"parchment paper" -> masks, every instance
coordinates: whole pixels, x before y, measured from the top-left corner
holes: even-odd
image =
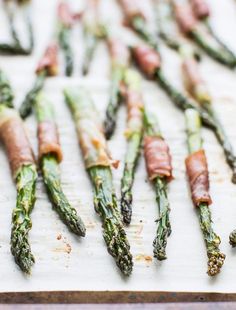
[[[82,79],[80,73],[82,54],[82,43],[79,29],[75,29],[73,38],[75,48],[76,68],[74,77],[70,79],[60,76],[48,80],[45,91],[55,107],[64,155],[64,160],[61,166],[62,183],[66,194],[85,222],[87,229],[86,238],[80,239],[73,236],[61,222],[47,199],[41,176],[37,186],[37,201],[32,214],[33,227],[30,233],[30,240],[36,261],[30,277],[24,276],[15,264],[10,251],[11,212],[15,204],[15,188],[11,178],[8,162],[2,146],[0,150],[0,292],[62,290],[121,291],[165,291],[236,292],[236,250],[231,248],[228,242],[228,236],[232,229],[236,228],[236,186],[230,182],[231,172],[225,162],[222,151],[211,132],[203,130],[204,143],[209,163],[211,186],[211,194],[214,202],[211,208],[215,231],[222,237],[221,249],[227,256],[225,264],[220,275],[212,280],[206,275],[207,258],[196,212],[191,201],[185,175],[184,159],[187,153],[185,127],[183,114],[177,110],[161,90],[152,82],[143,81],[143,90],[148,108],[158,116],[162,131],[169,144],[173,158],[175,180],[170,184],[169,193],[171,212],[172,234],[168,241],[167,251],[168,259],[161,263],[152,258],[153,253],[152,244],[156,229],[155,221],[158,216],[154,190],[147,180],[143,157],[140,159],[133,190],[134,199],[132,224],[126,229],[134,259],[134,270],[129,279],[124,279],[106,249],[101,232],[101,223],[93,208],[92,192],[89,180],[84,168],[72,119],[63,99],[62,90],[65,86],[73,85],[77,87],[85,86],[93,96],[102,118],[108,100],[109,82],[109,63],[105,46],[101,44],[97,51],[89,76]],[[34,68],[52,34],[56,1],[33,0],[36,43],[34,54],[30,57],[0,57],[0,65],[10,77],[16,96],[16,106],[20,104],[26,91],[31,87],[34,79]],[[212,93],[215,106],[233,144],[236,148],[236,134],[235,130],[236,114],[235,73],[204,56],[201,69]],[[212,10],[214,28],[236,52],[235,30],[236,26],[236,3],[230,0],[220,1],[209,0]],[[122,160],[118,170],[114,171],[114,183],[116,191],[119,196],[126,142],[123,134],[125,127],[125,107],[118,114],[118,126],[115,134],[109,144],[113,157]],[[178,55],[162,46],[163,64],[166,73],[176,86],[182,87]],[[120,15],[114,1],[103,0],[103,10],[114,26]],[[37,153],[36,126],[35,117],[31,116],[26,122],[31,142]],[[7,25],[1,10],[1,26],[0,33],[2,38],[7,38]]]

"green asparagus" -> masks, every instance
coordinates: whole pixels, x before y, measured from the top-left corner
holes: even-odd
[[[201,202],[197,208],[199,214],[200,226],[202,231],[206,246],[208,258],[208,272],[207,272],[209,276],[214,276],[219,273],[221,268],[223,265],[225,258],[224,254],[220,252],[219,246],[221,241],[219,236],[213,231],[212,224],[211,213],[207,202]],[[186,122],[188,139],[188,143],[189,153],[192,154],[202,149],[201,126],[200,118],[198,112],[192,109],[188,109],[185,114],[186,116]]]
[[[112,183],[112,175],[110,166],[109,153],[107,149],[105,137],[102,131],[102,125],[97,116],[97,112],[93,103],[86,92],[76,89],[66,89],[64,93],[67,104],[71,111],[76,126],[85,163],[86,168],[91,179],[94,189],[94,204],[96,212],[99,214],[103,224],[103,236],[107,246],[108,251],[114,258],[118,266],[124,275],[129,275],[132,271],[132,256],[130,252],[130,248],[120,217],[117,204],[117,200]]]
[[[78,215],[76,210],[70,204],[62,189],[60,177],[59,161],[58,157],[55,152],[50,152],[50,148],[47,151],[41,155],[40,162],[44,182],[50,199],[55,209],[59,215],[61,219],[68,227],[71,231],[77,235],[81,236],[85,236],[86,229],[81,219]],[[36,99],[35,107],[36,109],[37,119],[40,129],[40,124],[42,125],[45,123],[55,125],[54,115],[54,111],[52,106],[50,102],[41,94],[39,94]],[[49,127],[47,131],[48,136],[53,135],[53,127]],[[39,136],[39,144],[44,144],[43,138]],[[54,141],[55,145],[56,144],[60,145],[58,141]]]

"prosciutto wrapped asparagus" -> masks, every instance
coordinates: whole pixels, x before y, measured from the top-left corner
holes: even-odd
[[[226,160],[231,169],[233,173],[232,178],[233,183],[236,183],[236,156],[234,152],[233,148],[228,137],[225,132],[224,128],[219,120],[217,115],[212,104],[211,96],[207,88],[206,84],[201,75],[198,64],[189,50],[182,50],[182,59],[183,57],[182,68],[184,82],[186,89],[189,93],[200,105],[205,112],[214,120],[215,128],[215,134],[224,151]]]
[[[169,215],[170,209],[167,191],[168,184],[172,179],[172,168],[171,157],[168,146],[161,134],[158,123],[155,117],[149,113],[145,112],[144,116],[145,122],[144,149],[144,153],[146,164],[147,171],[149,179],[154,185],[156,193],[156,200],[158,205],[159,211],[159,218],[157,221],[158,224],[157,229],[157,233],[153,243],[154,251],[154,256],[159,260],[163,260],[167,258],[166,255],[167,238],[171,235],[171,227]]]
[[[225,255],[220,252],[219,246],[221,241],[219,236],[214,231],[212,227],[212,221],[209,206],[212,202],[209,191],[209,177],[207,161],[205,153],[202,147],[202,141],[200,132],[201,124],[199,115],[197,111],[189,108],[186,112],[186,118],[188,141],[189,155],[186,159],[185,163],[191,191],[193,203],[199,213],[200,226],[202,231],[206,246],[208,258],[208,270],[207,272],[209,276],[214,276],[219,273],[225,259]]]
[[[24,273],[29,273],[34,262],[34,258],[32,254],[28,238],[28,235],[32,225],[30,215],[35,203],[35,191],[37,175],[37,171],[32,150],[22,121],[17,112],[13,109],[8,107],[1,101],[0,110],[0,138],[4,145],[12,172],[13,177],[16,183],[17,193],[17,200],[15,209],[13,210],[12,221],[11,244],[11,251],[15,259],[15,261]]]
[[[94,189],[94,201],[95,209],[98,213],[103,223],[103,236],[107,246],[108,251],[114,258],[118,267],[124,275],[129,275],[132,271],[132,256],[130,252],[130,248],[120,217],[117,205],[117,201],[112,182],[111,166],[117,164],[116,162],[112,161],[110,154],[108,150],[106,140],[103,131],[103,127],[98,117],[98,114],[94,105],[87,93],[82,90],[74,89],[66,89],[64,92],[66,101],[71,111],[76,127],[80,145],[84,160],[85,166],[91,179]]]
[[[38,94],[35,105],[38,123],[38,132],[39,154],[39,161],[43,176],[43,179],[50,199],[54,207],[61,219],[74,234],[81,236],[85,236],[86,229],[76,210],[70,204],[62,189],[60,177],[60,173],[59,164],[62,160],[62,151],[59,140],[58,130],[54,118],[54,111],[52,105],[43,94]]]
[[[125,70],[129,67],[130,61],[130,52],[127,46],[120,40],[108,37],[107,40],[108,47],[111,60],[111,83],[110,96],[109,103],[106,110],[106,115],[105,119],[104,124],[105,135],[107,139],[111,138],[111,137],[114,132],[116,125],[116,118],[118,109],[122,100],[122,85],[124,78]]]
[[[55,42],[51,42],[46,49],[43,56],[42,57],[39,62],[36,71],[36,79],[33,86],[29,92],[27,94],[20,107],[20,114],[22,118],[25,118],[31,114],[33,106],[34,106],[36,99],[37,96],[42,89],[44,85],[46,77],[50,76],[54,76],[58,74],[58,47],[56,43]]]
[[[143,134],[143,113],[144,107],[143,100],[141,92],[141,83],[139,74],[131,69],[126,71],[124,78],[123,93],[123,97],[126,104],[127,110],[127,128],[125,132],[127,140],[127,149],[125,158],[125,162],[123,174],[121,182],[121,211],[123,216],[123,220],[126,224],[130,224],[131,220],[132,212],[132,188],[134,180],[135,169],[140,155],[140,151]]]

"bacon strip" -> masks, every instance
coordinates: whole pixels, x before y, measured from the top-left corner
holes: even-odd
[[[126,136],[128,137],[133,133],[142,131],[143,125],[143,111],[144,107],[142,95],[137,91],[131,90],[127,90],[124,94],[124,98],[126,102],[128,113],[127,127],[126,132]]]
[[[0,137],[3,142],[5,146],[12,173],[15,180],[19,171],[22,166],[31,164],[35,164],[33,152],[31,148],[30,143],[26,134],[22,120],[14,110],[9,110],[8,114],[1,117],[0,122]]]
[[[57,125],[52,121],[43,121],[39,123],[38,127],[38,131],[39,151],[39,159],[42,159],[43,156],[49,154],[54,154],[57,158],[58,162],[61,162],[63,157],[61,147],[60,145],[58,132]]]
[[[82,152],[84,157],[85,165],[87,169],[95,166],[106,166],[110,167],[111,165],[116,168],[118,167],[119,161],[112,160],[103,131],[103,126],[99,121],[96,113],[94,110],[90,111],[85,110],[80,112],[82,113],[76,123],[77,125],[77,131]]]
[[[71,28],[73,26],[74,22],[75,21],[74,16],[70,10],[68,3],[62,2],[58,5],[58,12],[57,10],[58,17],[61,23],[66,27]]]
[[[47,48],[43,56],[39,62],[36,72],[38,74],[45,70],[48,76],[54,76],[58,74],[58,47],[56,43],[51,43]]]
[[[146,136],[144,139],[144,153],[148,175],[150,180],[154,180],[157,177],[166,177],[168,181],[171,181],[173,177],[172,174],[172,170],[171,157],[167,143],[160,137],[156,136]]]
[[[210,10],[208,5],[205,0],[191,0],[191,5],[194,13],[197,19],[204,19],[210,16]]]
[[[133,54],[136,61],[143,72],[149,77],[153,77],[157,69],[159,69],[161,64],[159,54],[152,48],[145,45],[141,45],[143,46],[138,46],[133,48]]]
[[[195,29],[197,22],[190,7],[187,5],[182,5],[174,3],[174,8],[176,20],[179,27],[184,34],[187,35],[191,34],[191,32]]]
[[[126,67],[129,65],[130,61],[130,53],[128,48],[122,41],[115,39],[109,39],[108,42],[109,53],[110,53],[112,60],[113,64],[122,66]]]
[[[133,18],[138,17],[142,17],[140,18],[146,19],[146,18],[143,12],[142,1],[143,0],[119,0],[119,2],[121,6],[126,18],[128,23],[132,22]]]
[[[188,156],[185,162],[191,190],[192,198],[194,204],[197,208],[201,203],[207,203],[209,206],[212,202],[209,192],[209,181],[208,168],[206,156],[204,150],[200,150]]]
[[[202,78],[200,73],[198,67],[196,60],[192,58],[187,58],[189,59],[185,59],[182,65],[182,68],[184,79],[185,84],[187,89],[192,96],[197,100],[203,98],[208,99],[209,97],[208,91],[205,83]]]

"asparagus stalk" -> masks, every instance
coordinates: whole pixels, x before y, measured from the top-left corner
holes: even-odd
[[[13,210],[12,221],[13,225],[11,235],[11,251],[15,259],[15,261],[22,271],[26,273],[30,273],[31,268],[35,261],[33,254],[32,254],[29,242],[28,237],[29,232],[32,226],[32,222],[30,218],[30,215],[34,206],[36,198],[35,196],[37,175],[36,165],[26,165],[21,168],[16,178],[17,198],[16,208]]]
[[[110,55],[111,61],[111,83],[110,96],[109,103],[106,109],[106,115],[105,119],[104,124],[105,135],[107,139],[110,139],[115,130],[116,124],[117,112],[122,100],[122,84],[124,81],[125,70],[129,67],[130,63],[130,52],[127,46],[121,41],[113,38],[109,35],[107,30],[107,37],[106,37]]]
[[[15,182],[16,182],[17,196],[16,206],[13,211],[12,218],[11,245],[11,250],[16,262],[23,272],[29,273],[34,262],[34,258],[32,254],[28,238],[28,235],[32,225],[30,215],[35,203],[35,191],[36,187],[37,171],[32,152],[28,139],[25,133],[22,121],[15,110],[5,105],[5,101],[2,101],[0,107],[0,118],[1,122],[0,131],[1,140],[5,146],[7,154]]]
[[[74,58],[72,49],[71,44],[71,29],[74,23],[74,19],[67,4],[63,2],[61,2],[58,7],[58,29],[59,27],[58,36],[58,40],[60,47],[62,50],[64,54],[65,64],[65,72],[66,76],[71,76],[73,73],[74,61],[73,57]]]
[[[19,111],[22,118],[24,119],[29,115],[31,114],[33,106],[35,105],[36,100],[37,96],[41,90],[42,90],[45,83],[46,76],[46,72],[44,69],[42,72],[37,75],[34,83],[33,86],[26,95],[20,107]]]
[[[130,69],[126,71],[124,79],[124,85],[126,89],[124,95],[127,107],[128,112],[127,125],[126,135],[127,139],[127,149],[125,157],[125,161],[123,175],[121,181],[121,211],[123,216],[123,220],[126,224],[130,224],[132,215],[132,190],[134,179],[135,171],[140,154],[140,150],[143,134],[143,105],[141,91],[141,82],[140,77],[137,72]]]
[[[108,251],[114,258],[122,273],[127,276],[132,272],[132,256],[130,252],[130,248],[120,217],[117,204],[117,199],[113,188],[111,168],[109,153],[107,149],[106,141],[102,131],[102,125],[97,116],[97,112],[93,103],[86,92],[76,89],[66,89],[64,93],[67,104],[71,111],[76,126],[85,163],[86,168],[91,179],[94,189],[94,206],[102,221],[103,231],[103,236],[107,246]]]
[[[119,107],[122,100],[122,98],[120,90],[120,86],[123,79],[123,69],[119,67],[112,69],[111,85],[109,102],[107,107],[106,110],[104,123],[104,127],[105,135],[107,139],[110,139],[114,132],[116,126],[116,122],[117,112]]]
[[[25,118],[29,116],[36,101],[37,96],[42,89],[43,89],[46,78],[50,76],[54,76],[58,74],[58,49],[56,44],[52,42],[48,46],[45,51],[43,56],[40,60],[37,67],[36,72],[36,79],[33,86],[26,95],[20,107],[19,111],[22,118]]]
[[[156,236],[153,242],[154,251],[154,256],[159,260],[163,260],[167,258],[166,255],[167,238],[169,237],[171,233],[170,212],[170,207],[167,190],[168,186],[168,177],[159,175],[152,179],[156,193],[156,200],[158,205],[159,213],[159,219],[155,222],[157,222],[157,229]],[[145,133],[145,137],[155,137],[163,139],[160,130],[157,120],[154,116],[149,113],[145,112],[144,115]],[[146,157],[146,162],[148,159]]]
[[[220,252],[219,246],[221,241],[219,236],[214,232],[212,225],[211,213],[209,207],[208,203],[202,201],[197,207],[199,215],[200,227],[202,231],[206,246],[207,253],[208,259],[208,270],[207,272],[209,276],[214,276],[219,273],[221,268],[223,265],[225,258],[224,254]],[[202,149],[201,128],[201,124],[199,115],[197,111],[192,109],[188,109],[185,114],[186,116],[187,133],[188,137],[188,142],[189,154],[192,154]]]
[[[13,91],[11,87],[10,83],[7,77],[3,71],[1,69],[0,71],[0,102],[1,106],[2,104],[11,108],[13,108],[13,104],[14,96]]]
[[[37,96],[35,105],[39,131],[39,150],[41,151],[40,158],[40,163],[44,182],[50,199],[55,209],[59,215],[61,219],[70,230],[77,235],[81,236],[85,236],[86,229],[83,223],[76,210],[70,204],[62,189],[60,175],[59,160],[62,154],[59,144],[57,137],[57,135],[54,117],[54,112],[53,107],[49,101],[41,94]],[[49,144],[46,140],[53,135],[53,139],[52,139]],[[44,143],[48,146],[46,151],[43,151]],[[46,130],[42,130],[45,125]],[[42,129],[40,132],[40,127]]]

